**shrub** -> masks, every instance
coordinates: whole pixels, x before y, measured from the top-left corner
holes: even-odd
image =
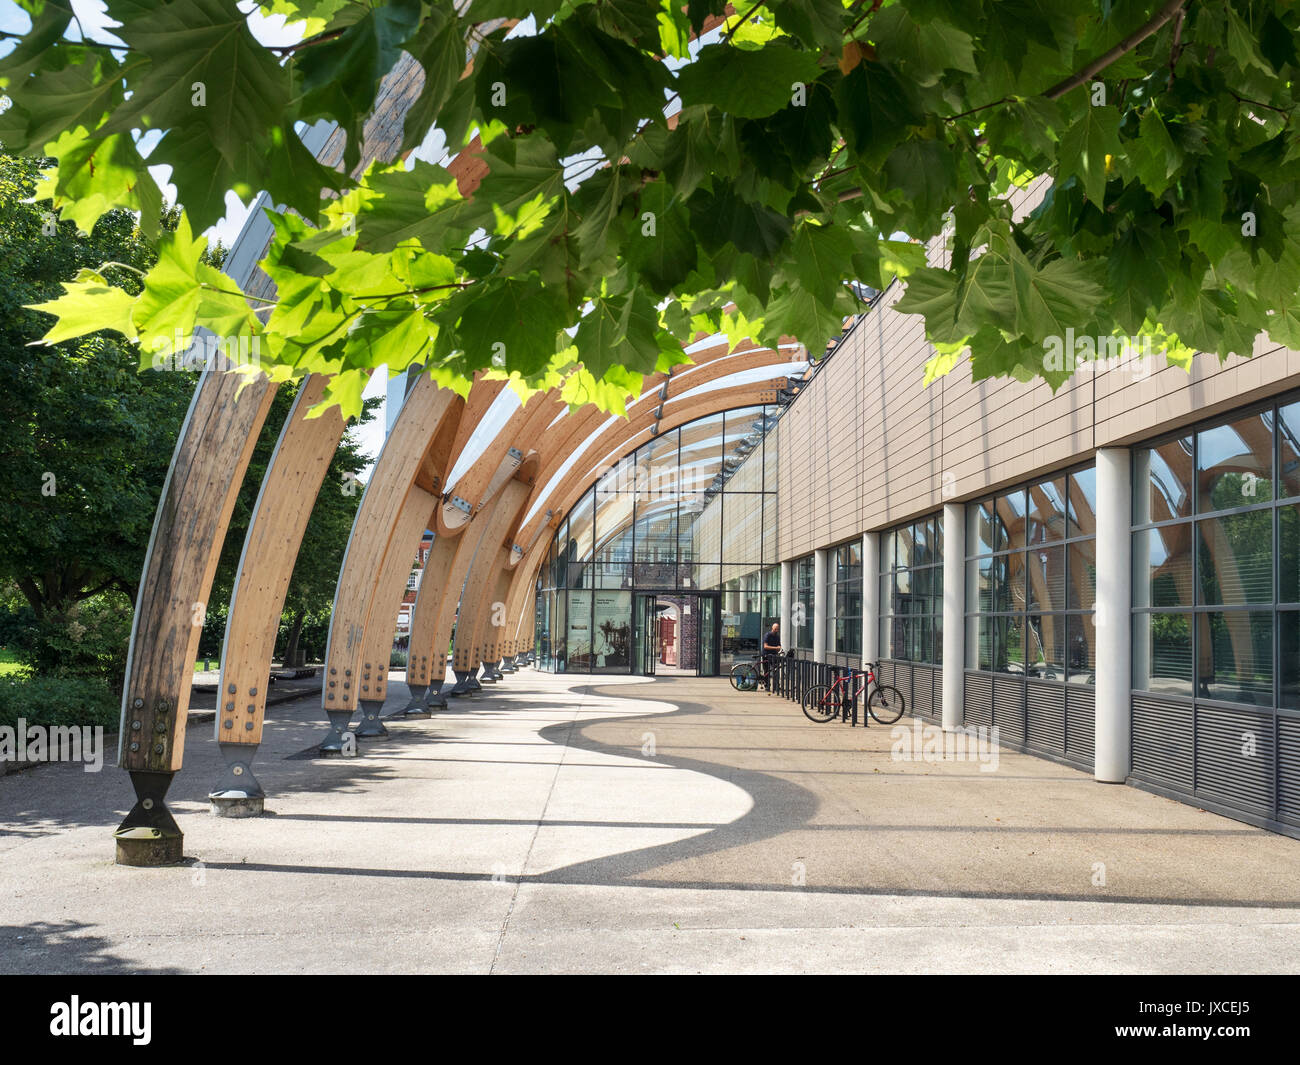
[[[395,650],[390,653],[390,667],[406,667],[408,662],[408,652]]]
[[[19,633],[13,643],[13,649],[19,659],[41,677],[95,677],[119,689],[124,675],[131,628],[132,608],[128,599],[119,593],[107,593],[92,597],[74,605],[62,613],[32,620]]]
[[[58,726],[103,726],[108,733],[117,731],[120,718],[120,703],[107,682],[100,678],[59,676],[22,678],[0,677],[0,726],[15,726],[20,717],[29,725]]]

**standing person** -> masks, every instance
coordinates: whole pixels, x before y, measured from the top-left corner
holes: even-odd
[[[773,667],[781,651],[780,627],[779,622],[774,622],[769,631],[765,634],[762,645],[762,681],[766,690],[771,691],[771,680]]]

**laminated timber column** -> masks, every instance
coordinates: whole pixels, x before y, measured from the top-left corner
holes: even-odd
[[[428,502],[427,516],[440,492],[443,464],[460,421],[465,402],[449,390],[438,388],[428,376],[422,375],[410,389],[377,461],[356,516],[344,558],[333,607],[326,656],[322,702],[330,727],[320,746],[322,754],[336,754],[344,751],[344,735],[352,715],[359,706],[362,648],[381,568],[409,496],[415,491],[419,507]]]
[[[508,608],[504,601],[496,597],[499,577],[508,572],[513,536],[532,489],[537,460],[532,456],[518,470],[501,492],[478,538],[477,548],[467,574],[460,600],[453,660],[453,667],[459,679],[461,672],[470,673],[487,660],[485,653],[489,640],[495,648],[496,638],[489,635],[492,628],[504,626]]]
[[[434,519],[435,538],[412,612],[406,674],[408,700],[405,706],[390,717],[429,717],[431,697],[435,705],[447,705],[438,696],[446,671],[446,651],[437,652],[430,644],[445,581],[449,580],[457,549],[456,539],[463,528],[447,530],[441,518]],[[473,383],[466,406],[453,440],[446,468],[449,473],[504,387],[505,381],[485,381],[480,373]],[[449,500],[472,516],[470,504],[457,502],[448,492],[439,515]]]
[[[357,738],[374,738],[388,734],[379,718],[388,692],[388,674],[397,615],[424,531],[435,521],[435,514],[440,498],[415,486],[404,505],[380,570],[362,644],[360,701],[361,723],[355,733]]]
[[[182,763],[192,672],[208,597],[226,531],[246,469],[276,390],[266,377],[208,370],[202,374],[180,433],[151,534],[135,610],[124,682],[118,765],[129,772],[137,801],[115,833],[118,864],[148,866],[179,862],[183,856],[183,835],[166,805],[165,796]]]
[[[243,548],[233,588],[221,659],[221,677],[214,731],[227,768],[210,796],[212,813],[222,817],[258,816],[263,810],[265,793],[252,771],[252,762],[262,738],[270,666],[283,605],[304,534],[330,463],[346,426],[337,405],[310,420],[306,414],[322,399],[329,378],[322,374],[305,378],[283,428],[261,486]]]
[[[1131,539],[1131,455],[1127,448],[1103,448],[1097,452],[1096,557],[1097,561],[1095,626],[1096,634],[1095,749],[1094,777],[1099,782],[1125,783],[1131,767]]]

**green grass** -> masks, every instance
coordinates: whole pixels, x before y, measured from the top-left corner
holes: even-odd
[[[199,672],[203,671],[204,664],[204,660],[200,659],[195,662],[194,669],[195,672]],[[215,659],[208,659],[209,662],[213,670],[219,669],[219,662]]]
[[[0,677],[7,676],[20,676],[29,674],[28,668],[20,663],[15,653],[7,649],[0,648]]]

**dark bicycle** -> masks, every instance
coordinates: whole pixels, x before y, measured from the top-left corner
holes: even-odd
[[[730,683],[738,691],[755,691],[761,686],[770,692],[773,673],[768,662],[764,661],[763,656],[757,656],[735,664],[729,674]]]
[[[867,693],[865,704],[868,713],[880,724],[889,725],[899,720],[905,711],[905,699],[895,687],[878,684],[876,672],[879,663],[868,663],[865,670],[853,670],[836,678],[833,684],[814,685],[805,693],[802,705],[803,712],[812,722],[823,723],[846,716],[860,695]]]

